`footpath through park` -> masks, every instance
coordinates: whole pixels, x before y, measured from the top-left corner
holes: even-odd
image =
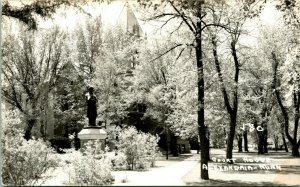
[[[254,150],[250,153],[242,153],[234,152],[234,158],[240,161],[232,166],[237,166],[256,165],[256,166],[268,164],[273,165],[273,164],[278,165],[282,168],[278,170],[258,169],[253,171],[221,171],[217,169],[209,171],[210,180],[200,180],[200,154],[189,154],[190,157],[183,159],[172,157],[168,160],[162,159],[157,162],[158,167],[152,168],[148,171],[126,171],[114,172],[115,178],[115,183],[112,185],[121,186],[131,186],[135,185],[142,186],[174,186],[179,185],[208,186],[229,186],[233,185],[242,186],[271,186],[275,185],[284,186],[300,186],[300,159],[290,156],[291,153],[279,152],[270,151],[268,154],[262,155],[258,155]],[[269,163],[246,163],[240,160],[244,158],[261,158],[259,159],[267,158],[272,161]],[[223,150],[211,149],[211,157],[225,157],[225,151]],[[209,166],[229,166],[224,163],[209,162]]]
[[[169,160],[157,161],[156,166],[147,171],[117,171],[113,173],[115,177],[115,181],[113,185],[118,186],[132,186],[136,185],[140,186],[145,185],[150,186],[159,185],[157,186],[168,185],[166,186],[186,185],[184,181],[182,180],[183,176],[187,174],[190,170],[196,166],[200,159],[200,154],[190,154],[188,155],[182,155],[189,157],[182,160],[181,162],[177,160],[181,158],[171,157],[170,156]]]

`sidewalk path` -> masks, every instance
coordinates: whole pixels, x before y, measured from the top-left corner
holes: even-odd
[[[117,171],[112,173],[115,177],[115,183],[112,185],[119,186],[127,186],[140,185],[138,186],[145,185],[160,185],[158,186],[166,185],[170,186],[185,185],[182,179],[182,177],[188,173],[198,162],[200,157],[199,154],[192,154],[194,155],[182,161],[169,161],[170,165],[165,167],[159,167],[151,168],[150,171]],[[127,177],[127,181],[122,183],[122,180],[126,179]],[[162,162],[168,162],[167,160]]]
[[[200,163],[198,163],[182,178],[186,185],[203,186],[233,186],[231,185],[240,186],[280,186],[299,186],[300,182],[300,158],[291,157],[290,153],[280,152],[275,152],[271,151],[267,154],[263,155],[259,155],[255,152],[249,153],[234,153],[234,158],[240,158],[240,162],[235,165],[246,165],[247,163],[241,162],[241,158],[245,157],[252,158],[270,158],[272,163],[260,163],[263,164],[277,164],[281,166],[281,170],[266,170],[244,171],[235,171],[229,172],[217,170],[209,170],[209,176],[210,180],[200,180]],[[213,156],[221,157],[226,154],[219,152],[222,154],[217,154],[213,151]],[[222,166],[222,163],[209,162],[209,165],[215,165]]]

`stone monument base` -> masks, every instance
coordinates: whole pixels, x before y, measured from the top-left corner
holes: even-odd
[[[81,148],[85,147],[85,143],[91,140],[99,140],[101,144],[101,150],[103,150],[104,152],[105,146],[105,140],[107,136],[107,133],[101,127],[97,126],[87,126],[89,127],[85,127],[78,133],[78,137],[80,140],[80,146]]]

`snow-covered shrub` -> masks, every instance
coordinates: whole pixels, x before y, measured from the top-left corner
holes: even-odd
[[[69,161],[69,183],[72,185],[107,185],[111,184],[114,179],[112,175],[112,166],[111,159],[105,156],[104,151],[101,150],[101,145],[99,141],[90,141],[86,143],[86,148],[83,148],[83,152],[73,150],[68,152],[70,160]]]
[[[113,155],[110,157],[113,167],[114,170],[120,170],[124,168],[125,165],[126,167],[126,155],[124,153],[120,152],[118,154],[114,155]]]
[[[158,146],[157,143],[159,139],[151,134],[145,133],[138,131],[133,127],[129,127],[121,132],[119,135],[119,139],[117,145],[119,154],[122,153],[126,155],[126,162],[129,169],[133,170],[134,168],[137,169],[144,169],[154,165],[154,163],[156,159],[159,154]]]
[[[160,151],[159,153],[159,149],[158,144],[159,138],[158,136],[156,137],[149,134],[144,134],[143,136],[145,142],[147,142],[143,145],[145,145],[144,153],[145,155],[145,159],[149,162],[151,167],[153,167],[155,166],[155,162],[157,159],[157,157],[162,155]]]
[[[21,130],[15,129],[17,128],[8,127],[3,129],[2,144],[2,159],[3,163],[2,174],[2,180],[5,185],[33,185],[40,181],[45,180],[45,176],[42,175],[47,171],[51,169],[55,169],[58,165],[59,161],[57,156],[55,155],[55,151],[51,148],[49,143],[47,143],[40,139],[32,139],[28,141],[23,138],[24,135]]]
[[[106,129],[105,129],[106,131],[108,136],[107,137],[106,142],[109,147],[111,151],[114,151],[116,147],[116,140],[117,142],[116,138],[118,135],[122,130],[119,126],[112,125],[108,125]]]

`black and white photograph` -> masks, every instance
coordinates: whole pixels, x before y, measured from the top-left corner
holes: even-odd
[[[1,0],[1,7],[1,167],[1,182],[3,186],[300,186],[300,0]]]

